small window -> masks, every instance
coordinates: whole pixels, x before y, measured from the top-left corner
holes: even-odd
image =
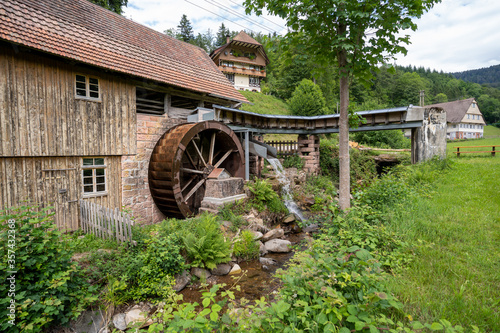
[[[75,74],[75,91],[76,97],[88,99],[99,100],[100,96],[99,79],[94,77],[90,77],[78,74]]]
[[[226,74],[227,79],[233,84],[235,83],[235,75],[233,74]]]
[[[83,158],[82,174],[83,186],[83,195],[102,194],[106,194],[106,167],[103,157],[97,157],[95,158]]]
[[[476,107],[476,103],[472,103],[472,107],[475,108]]]
[[[467,114],[467,119],[470,119],[470,114]]]
[[[249,79],[249,86],[252,87],[260,87],[260,79],[257,77],[250,76]]]
[[[222,61],[222,65],[225,66],[230,67],[234,67],[234,62],[224,61]]]

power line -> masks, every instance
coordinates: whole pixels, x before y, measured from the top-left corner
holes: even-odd
[[[254,33],[256,32],[251,29],[246,27],[238,23],[226,18],[211,11],[207,9],[193,3],[187,0],[184,0],[187,2],[193,5],[210,13],[217,16],[229,21],[237,25],[242,27],[247,30],[252,32]]]
[[[277,26],[281,29],[285,28],[283,26],[276,23],[262,16],[261,17],[261,18]],[[241,5],[231,0],[227,0],[230,2],[242,8],[247,9]]]
[[[217,2],[213,0],[205,0],[205,1],[210,3],[223,10],[242,19],[243,19],[250,23],[260,27],[270,32],[274,32],[277,30],[268,27],[260,23],[250,19],[245,15],[241,14],[236,11]]]

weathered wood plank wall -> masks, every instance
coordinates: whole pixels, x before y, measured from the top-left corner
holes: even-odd
[[[42,207],[53,206],[54,208],[56,225],[61,229],[78,230],[78,218],[79,214],[78,201],[82,197],[88,202],[93,202],[112,209],[121,207],[121,156],[109,156],[105,158],[106,170],[107,194],[93,197],[83,197],[82,184],[82,172],[81,165],[82,161],[80,157],[66,157],[0,158],[0,209],[4,209],[18,205],[24,201],[30,204],[38,204]]]
[[[136,147],[135,85],[127,82],[124,78],[90,70],[84,67],[78,68],[62,61],[50,57],[23,51],[17,52],[8,44],[0,42],[0,156],[102,156],[135,154]],[[76,73],[98,77],[102,99],[101,103],[75,98],[75,77]]]

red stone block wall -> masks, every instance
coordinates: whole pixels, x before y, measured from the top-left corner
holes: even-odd
[[[167,115],[149,115],[137,113],[137,155],[122,156],[122,203],[126,209],[130,210],[137,222],[143,224],[150,224],[162,221],[165,217],[158,209],[154,203],[148,185],[148,174],[149,162],[152,151],[160,137],[170,128],[186,121],[181,119],[169,119]]]
[[[319,149],[320,141],[318,135],[299,135],[298,140],[298,153],[304,162],[304,170],[309,173],[317,174],[320,170],[320,156]]]

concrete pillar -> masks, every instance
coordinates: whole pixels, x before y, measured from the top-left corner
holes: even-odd
[[[304,162],[304,169],[306,172],[315,174],[319,173],[320,168],[319,139],[318,135],[298,135],[298,154]]]
[[[413,128],[411,136],[411,147],[412,163],[417,163],[432,159],[435,155],[442,159],[446,157],[446,137],[447,133],[446,112],[441,108],[426,108],[424,111],[423,122],[423,126],[419,128]]]

